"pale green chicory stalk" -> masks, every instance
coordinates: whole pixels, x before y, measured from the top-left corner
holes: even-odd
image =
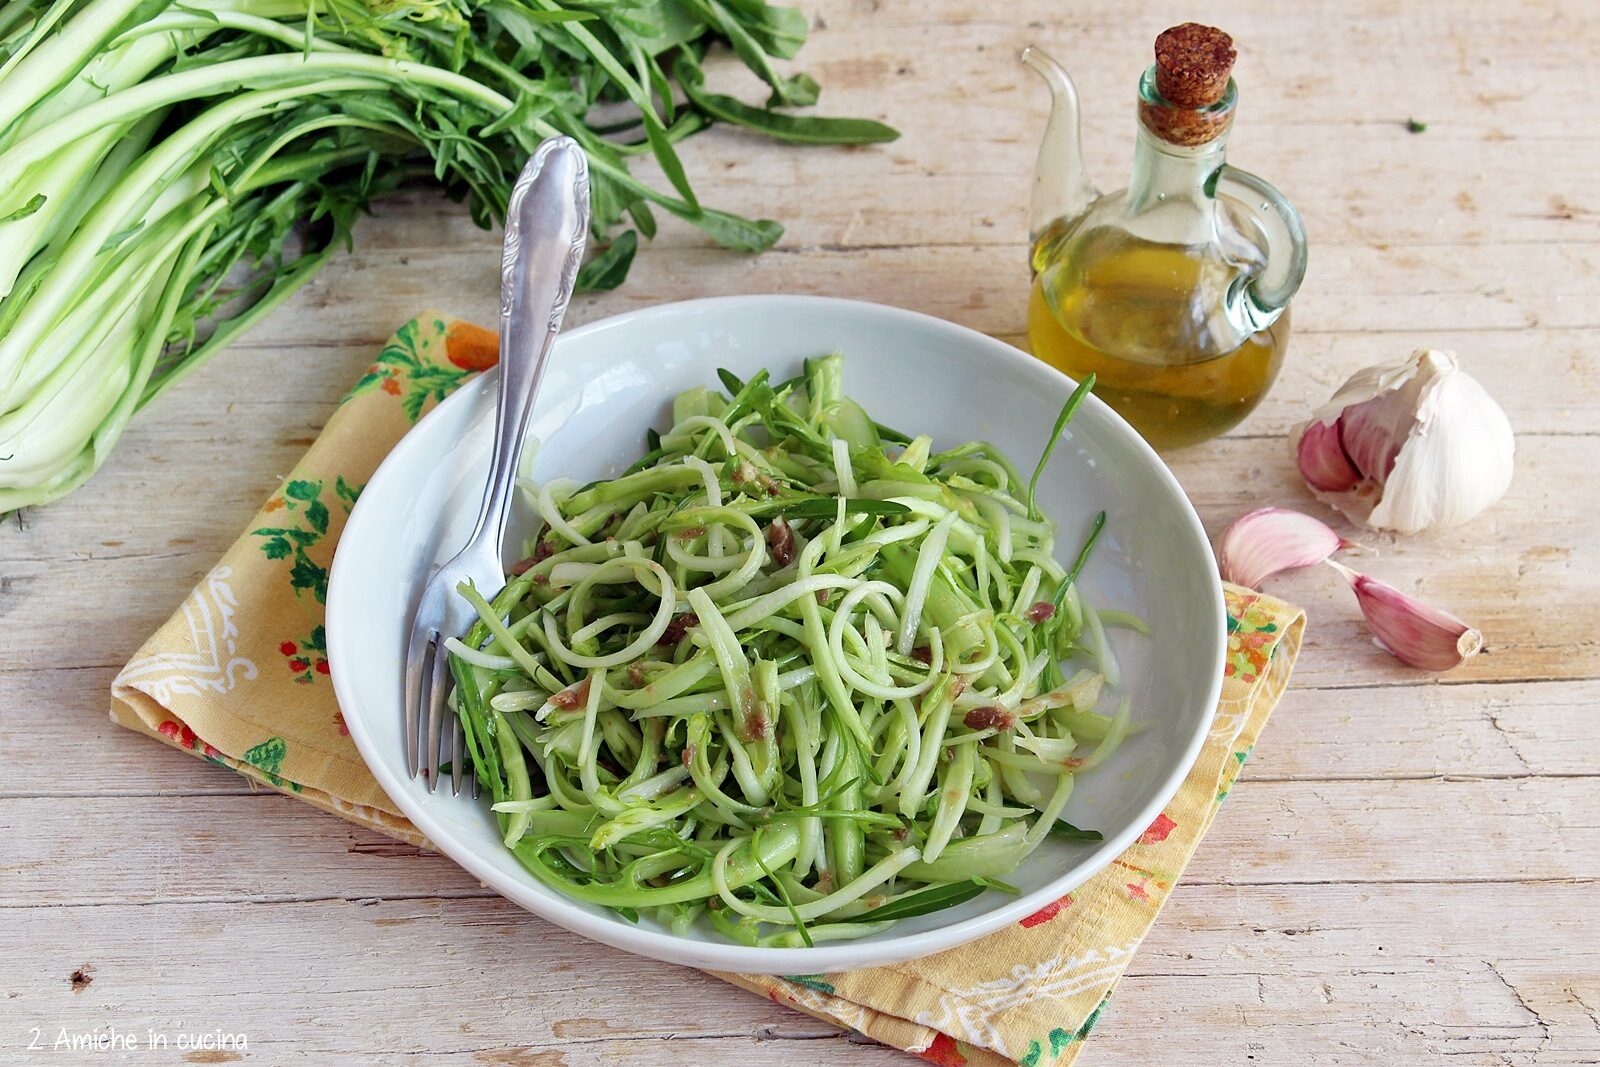
[[[82,482],[104,460],[129,417],[293,294],[350,236],[352,224],[373,200],[409,181],[432,180],[468,204],[481,225],[499,218],[521,163],[541,139],[560,133],[576,137],[590,158],[595,256],[579,285],[606,289],[624,279],[639,236],[656,232],[652,206],[682,217],[732,249],[763,250],[782,234],[776,222],[744,219],[699,204],[674,145],[713,121],[736,122],[784,139],[855,144],[893,139],[894,131],[870,121],[789,115],[707,94],[699,68],[708,47],[724,41],[773,88],[773,104],[809,104],[816,93],[808,78],[779,76],[768,57],[790,58],[806,36],[804,15],[757,0],[646,0],[600,5],[537,0],[221,0],[204,6],[154,0],[10,0],[0,8],[0,269],[0,513],[60,496]],[[629,158],[652,154],[672,189],[661,191],[630,176]]]

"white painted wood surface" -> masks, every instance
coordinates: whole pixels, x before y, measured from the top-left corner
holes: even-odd
[[[1293,688],[1079,1062],[1092,1067],[1157,1063],[1376,1064],[1562,1064],[1600,1062],[1600,728],[1600,151],[1587,110],[1600,95],[1600,7],[1582,1],[1409,5],[1387,0],[1296,4],[938,0],[811,0],[817,29],[803,56],[832,112],[884,116],[905,134],[884,149],[792,150],[720,130],[684,149],[704,201],[785,221],[785,242],[758,260],[717,252],[686,228],[666,226],[622,292],[575,303],[578,321],[657,301],[740,291],[817,292],[898,303],[1021,341],[1025,309],[1024,202],[1046,98],[1014,62],[1024,43],[1042,42],[1073,68],[1088,110],[1085,143],[1102,183],[1122,180],[1130,151],[1134,83],[1155,32],[1189,16],[1216,22],[1238,38],[1243,99],[1231,159],[1276,181],[1303,209],[1314,246],[1284,378],[1260,411],[1229,437],[1172,459],[1210,527],[1262,502],[1314,507],[1289,465],[1282,435],[1351,370],[1426,343],[1455,349],[1503,401],[1519,434],[1519,472],[1507,500],[1463,531],[1410,541],[1364,536],[1380,553],[1369,569],[1482,625],[1488,652],[1442,680],[1407,672],[1370,646],[1347,594],[1332,575],[1292,576],[1273,590],[1308,607],[1312,624]],[[246,1033],[248,1062],[346,1064],[903,1063],[905,1058],[699,975],[588,944],[521,913],[436,856],[418,854],[111,726],[105,716],[110,677],[218,555],[301,452],[389,329],[425,305],[486,319],[494,305],[494,235],[474,230],[454,206],[418,195],[388,205],[358,232],[359,246],[253,334],[139,418],[100,477],[67,501],[9,520],[0,536],[0,707],[0,1050],[6,1063],[99,1062],[25,1049],[35,1026],[47,1046],[62,1028]],[[176,1051],[97,1057],[139,1063],[186,1062]]]

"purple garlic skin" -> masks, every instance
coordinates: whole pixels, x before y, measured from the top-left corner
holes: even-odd
[[[1227,526],[1217,539],[1216,554],[1221,576],[1227,581],[1251,588],[1284,571],[1325,563],[1344,577],[1354,593],[1360,609],[1379,645],[1409,666],[1430,671],[1446,671],[1460,665],[1482,648],[1482,633],[1450,613],[1429,606],[1386,583],[1356,571],[1331,558],[1338,551],[1356,547],[1319,520],[1299,512],[1282,508],[1264,508],[1244,514]]]
[[[1407,665],[1434,672],[1446,671],[1460,665],[1482,649],[1482,633],[1450,613],[1430,606],[1375,578],[1356,572],[1333,561],[1327,561],[1347,579],[1355,594],[1362,613],[1381,646]]]
[[[1336,552],[1351,545],[1322,522],[1300,512],[1282,508],[1263,508],[1246,514],[1233,521],[1217,539],[1216,552],[1220,573],[1225,580],[1251,588],[1258,588],[1263,581],[1283,571],[1311,566],[1326,561]]]
[[[1404,365],[1371,367],[1356,373],[1291,437],[1297,465],[1315,495],[1356,522],[1375,528],[1410,534],[1464,523],[1498,500],[1510,485],[1514,463],[1515,440],[1505,413],[1483,387],[1462,370],[1454,353],[1420,348]]]

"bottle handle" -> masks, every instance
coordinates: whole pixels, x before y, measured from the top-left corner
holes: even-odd
[[[1256,330],[1268,327],[1277,318],[1301,285],[1307,265],[1307,242],[1302,220],[1296,208],[1271,184],[1252,173],[1225,164],[1218,170],[1215,192],[1227,195],[1246,210],[1259,228],[1266,242],[1267,262],[1265,267],[1245,288]]]

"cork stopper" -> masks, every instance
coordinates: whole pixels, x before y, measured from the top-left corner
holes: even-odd
[[[1167,29],[1155,41],[1156,87],[1161,96],[1174,105],[1183,108],[1203,108],[1219,102],[1225,92],[1236,56],[1230,36],[1219,29],[1194,23],[1187,23]]]
[[[1146,88],[1153,82],[1154,98],[1145,90],[1139,109],[1142,122],[1153,134],[1170,143],[1181,146],[1200,146],[1225,133],[1231,124],[1233,110],[1227,92],[1236,55],[1231,37],[1219,29],[1187,22],[1164,31],[1155,41],[1155,65],[1146,77]]]

